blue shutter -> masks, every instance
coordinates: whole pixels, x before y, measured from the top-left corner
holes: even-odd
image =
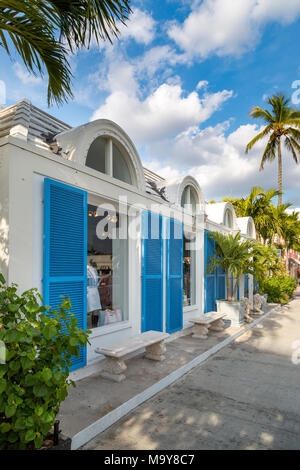
[[[142,332],[152,330],[159,331],[163,331],[163,248],[162,225],[162,217],[158,215],[143,211],[142,216]]]
[[[216,299],[216,269],[209,274],[208,274],[207,270],[210,262],[210,257],[214,255],[214,250],[215,244],[214,240],[209,237],[209,232],[205,232],[205,313],[212,311],[215,311],[216,307],[215,301]]]
[[[183,223],[171,219],[167,219],[167,302],[166,325],[166,330],[168,333],[172,333],[182,329],[183,325]]]
[[[244,297],[248,297],[249,299],[249,276],[250,275],[246,274],[244,276]]]
[[[87,330],[86,300],[87,252],[87,196],[86,192],[70,186],[45,178],[44,183],[44,248],[43,271],[43,289],[44,303],[55,309],[61,302],[61,296],[69,296],[72,304],[72,312],[78,320],[78,327]],[[86,365],[86,348],[81,348],[79,358],[73,358],[70,370],[74,370]]]
[[[217,266],[216,271],[216,286],[217,290],[216,295],[216,299],[221,300],[222,300],[226,299],[226,276],[225,272],[222,267]]]

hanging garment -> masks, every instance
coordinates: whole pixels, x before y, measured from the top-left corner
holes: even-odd
[[[93,266],[89,265],[87,267],[87,312],[91,312],[92,311],[101,309],[101,303],[98,288],[98,275],[97,271]]]

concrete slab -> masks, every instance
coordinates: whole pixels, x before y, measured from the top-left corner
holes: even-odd
[[[211,332],[209,338],[204,341],[193,338],[189,335],[181,336],[175,340],[167,343],[166,360],[160,363],[150,361],[139,355],[127,361],[128,368],[126,372],[127,378],[123,383],[114,383],[101,377],[99,373],[78,381],[75,388],[70,388],[68,397],[62,405],[59,417],[63,433],[72,437],[95,422],[156,383],[170,374],[220,343],[241,330],[236,327],[230,327],[221,332]]]
[[[300,365],[293,364],[291,359],[294,341],[300,340],[300,298],[262,321],[263,328],[255,327],[179,380],[149,400],[84,446],[83,449],[129,449],[289,449],[299,449],[300,443]],[[187,356],[191,358],[196,348],[206,348],[209,341],[215,341],[219,338],[212,338],[194,345],[198,341],[186,336],[169,345],[169,352],[176,355],[175,359],[185,361]]]

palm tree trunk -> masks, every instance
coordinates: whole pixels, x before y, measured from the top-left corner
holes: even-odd
[[[226,287],[227,299],[228,301],[232,301],[232,298],[230,290],[229,277],[229,271],[228,269],[226,276]]]
[[[280,193],[278,197],[278,205],[279,207],[282,203],[282,162],[281,143],[280,139],[279,137],[278,144],[278,190]]]
[[[286,256],[285,263],[287,273],[289,273],[289,250],[290,249],[286,248],[285,253]]]

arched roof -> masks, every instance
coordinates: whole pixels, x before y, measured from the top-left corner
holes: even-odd
[[[252,218],[253,217],[243,217],[241,218],[237,218],[237,222],[239,230],[240,230],[243,235],[246,235],[254,239],[256,238],[256,231],[254,222]]]
[[[232,218],[233,224],[232,229],[234,230],[238,229],[235,211],[233,205],[229,202],[221,202],[217,203],[207,204],[205,208],[206,214],[208,217],[208,219],[215,223],[224,225],[225,221],[225,216],[227,211],[230,211]]]
[[[67,158],[84,166],[90,146],[99,137],[110,137],[121,144],[130,158],[135,174],[137,187],[142,190],[145,190],[145,181],[143,167],[137,151],[132,141],[122,128],[112,121],[104,119],[99,119],[60,133],[56,136],[56,140],[59,146],[66,155],[67,153]]]
[[[179,206],[181,205],[181,201],[182,195],[186,187],[190,186],[194,192],[196,196],[197,202],[200,206],[204,206],[204,199],[202,191],[200,186],[198,182],[193,176],[187,175],[187,176],[170,180],[169,179],[160,184],[165,187],[166,194],[167,198],[170,202]]]

